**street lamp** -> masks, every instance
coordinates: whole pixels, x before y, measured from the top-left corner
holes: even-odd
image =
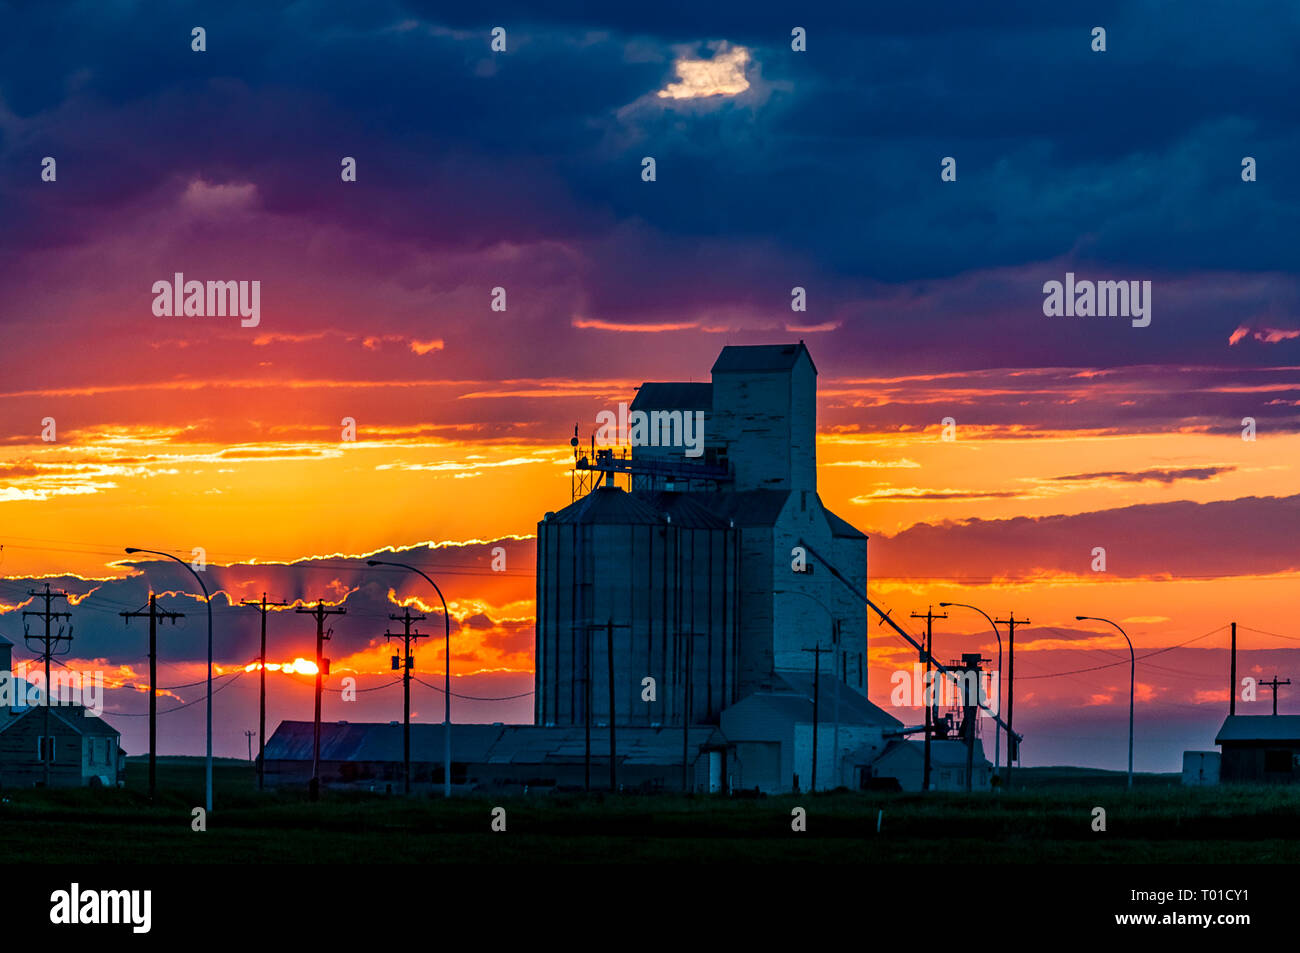
[[[1117,624],[1111,620],[1099,617],[1091,617],[1079,615],[1075,620],[1082,621],[1086,620],[1106,622],[1116,628],[1125,638],[1130,650],[1131,665],[1130,670],[1130,700],[1129,725],[1128,776],[1127,786],[1131,789],[1133,777],[1134,698],[1135,678],[1135,658],[1132,643],[1124,630]]]
[[[202,579],[189,563],[170,553],[127,547],[124,552],[131,554],[141,553],[161,556],[177,562],[191,572],[203,591],[207,608],[208,631],[207,646],[207,692],[206,715],[206,765],[205,769],[206,783],[206,813],[211,814],[213,807],[213,692],[212,686],[213,668],[213,641],[212,610],[210,596]]]
[[[941,602],[941,608],[953,607],[965,607],[978,612],[985,617],[992,627],[998,642],[998,675],[997,706],[998,714],[1001,715],[1002,687],[1002,642],[999,631],[993,619],[986,613],[977,607],[968,604]],[[1000,739],[1001,727],[995,719],[995,748],[994,771],[996,775],[1000,759]],[[1008,757],[1010,754],[1010,741],[1008,747]]]
[[[424,572],[410,565],[378,560],[368,560],[367,565],[371,567],[386,566],[404,569],[419,575],[433,587],[439,596],[444,611],[445,633],[445,644],[444,733],[445,737],[444,754],[444,798],[451,797],[451,761],[450,680],[450,637],[449,614],[444,597],[436,583]]]

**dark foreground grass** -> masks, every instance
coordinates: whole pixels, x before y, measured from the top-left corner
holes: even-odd
[[[159,765],[159,798],[151,806],[144,795],[144,765],[131,762],[126,790],[10,791],[0,805],[0,862],[222,863],[531,862],[685,861],[712,862],[1254,863],[1300,861],[1300,794],[1286,787],[1187,789],[1163,776],[1146,776],[1132,792],[1124,790],[1122,774],[1021,771],[1025,787],[995,795],[838,793],[749,799],[703,796],[546,795],[525,797],[405,797],[329,792],[312,804],[299,792],[259,793],[247,762],[217,763],[215,809],[205,833],[191,830],[191,810],[203,803],[202,759],[168,759]],[[491,831],[492,808],[505,807],[507,831]],[[806,832],[791,830],[792,812],[797,806],[807,810]],[[1092,830],[1096,807],[1106,810],[1106,832]]]

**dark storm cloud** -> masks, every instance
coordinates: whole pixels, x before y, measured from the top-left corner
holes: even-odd
[[[428,252],[550,241],[569,247],[543,270],[573,307],[537,307],[532,316],[552,333],[568,334],[572,315],[647,321],[672,312],[744,312],[772,317],[759,335],[782,335],[792,285],[810,288],[809,324],[838,323],[827,365],[882,367],[886,356],[933,366],[986,366],[1014,338],[1015,363],[1027,366],[1073,358],[1105,365],[1203,359],[1296,364],[1300,339],[1224,351],[1237,326],[1295,328],[1298,293],[1292,240],[1300,220],[1300,137],[1294,115],[1300,77],[1289,65],[1300,22],[1291,6],[1269,2],[1241,12],[1199,4],[949,4],[793,12],[779,5],[522,5],[479,8],[395,2],[364,5],[162,5],[5,8],[0,41],[0,235],[30,248],[56,248],[111,228],[123,208],[169,202],[189,179],[252,184],[266,213],[383,239],[356,243],[358,267],[400,271],[391,242]],[[1142,331],[1105,319],[1053,320],[1041,315],[1042,285],[1072,269],[1093,277],[1153,280],[1155,322]],[[656,99],[681,48],[703,57],[712,39],[750,47],[752,89],[733,100],[676,104]],[[58,190],[38,190],[33,171],[48,153],[61,161]],[[336,177],[340,155],[358,156],[361,188],[340,191]],[[487,32],[497,24],[509,29],[509,53],[492,55]],[[208,53],[191,53],[188,30],[200,22],[208,30]],[[641,183],[638,163],[648,153],[659,161],[659,181]],[[809,52],[789,50],[790,26],[809,28]],[[16,267],[15,242],[0,240],[0,275]],[[957,157],[958,182],[939,183],[939,158]],[[1259,182],[1240,182],[1241,156],[1259,159]],[[1107,53],[1088,49],[1092,25],[1108,29]]]
[[[1004,437],[1031,437],[1050,430],[1088,430],[1104,433],[1167,433],[1172,430],[1238,436],[1248,416],[1273,435],[1300,430],[1300,373],[1289,367],[1224,367],[1139,365],[1112,369],[1056,367],[1015,370],[997,369],[892,378],[870,378],[839,380],[825,389],[820,420],[831,429],[915,430],[933,426],[949,414],[967,424],[998,429]],[[814,356],[821,362],[821,348],[813,347]]]
[[[215,662],[224,665],[243,665],[256,657],[260,649],[260,613],[239,605],[244,600],[259,600],[265,592],[270,602],[286,602],[290,607],[274,610],[268,621],[269,654],[288,661],[297,656],[313,658],[315,623],[311,616],[294,612],[295,607],[312,608],[319,601],[346,608],[347,615],[329,617],[326,622],[334,632],[327,654],[338,659],[364,649],[391,627],[401,628],[388,617],[399,610],[388,594],[393,589],[399,601],[415,597],[430,608],[421,631],[442,634],[444,625],[439,598],[421,578],[405,571],[366,567],[367,557],[338,556],[299,560],[290,564],[208,564],[202,576],[213,597]],[[193,575],[178,563],[140,555],[121,559],[141,572],[121,579],[87,581],[74,576],[35,580],[12,578],[0,582],[0,632],[23,651],[23,619],[17,606],[47,582],[78,597],[73,607],[74,657],[138,666],[147,646],[147,620],[134,620],[129,627],[119,613],[147,608],[150,587],[159,594],[159,608],[186,614],[183,620],[160,629],[160,651],[169,663],[206,661],[206,607]],[[532,596],[533,540],[502,539],[488,543],[410,548],[373,557],[414,564],[437,579],[451,603],[468,590],[495,607]],[[513,652],[531,646],[532,627],[492,618],[484,612],[451,609],[453,637],[463,628],[480,631],[488,648]],[[510,574],[491,571],[494,546],[506,549]]]
[[[1141,505],[1077,514],[990,520],[977,519],[917,524],[892,537],[873,537],[873,564],[882,576],[967,576],[972,565],[998,566],[998,577],[1022,578],[1039,573],[1089,574],[1094,546],[1106,549],[1108,575],[1119,577],[1160,577],[1189,578],[1282,573],[1300,569],[1300,553],[1295,544],[1295,527],[1300,524],[1300,496],[1283,497],[1250,497],[1205,503],[1186,501]]]

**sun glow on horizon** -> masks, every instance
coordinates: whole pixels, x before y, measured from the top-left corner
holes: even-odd
[[[269,671],[280,671],[291,674],[315,675],[318,670],[316,663],[299,657],[291,662],[279,663],[267,662],[265,667]],[[243,667],[245,672],[257,671],[261,666],[260,662],[255,661]]]

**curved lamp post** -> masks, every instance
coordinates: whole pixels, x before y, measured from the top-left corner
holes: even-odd
[[[993,629],[998,642],[998,672],[999,678],[997,696],[998,715],[1001,715],[1002,687],[1002,643],[999,631],[993,619],[986,613],[977,607],[968,604],[941,602],[940,606],[944,608],[951,607],[964,607],[978,612],[985,617]],[[994,772],[998,770],[1000,758],[1000,741],[1001,727],[995,720],[995,749]],[[1010,755],[1010,741],[1008,747],[1008,759]]]
[[[208,635],[207,642],[207,692],[206,715],[206,764],[205,769],[206,813],[211,814],[213,807],[213,693],[212,689],[213,657],[213,641],[212,610],[210,596],[202,579],[189,563],[170,553],[137,548],[129,547],[124,549],[127,554],[142,553],[156,555],[176,561],[189,571],[199,584],[204,594],[207,607]]]
[[[444,611],[445,633],[445,644],[444,733],[445,737],[444,754],[444,797],[449,798],[451,794],[451,756],[450,687],[450,651],[449,644],[450,638],[449,615],[444,597],[436,583],[424,572],[412,566],[400,563],[377,560],[368,560],[367,565],[371,567],[386,566],[404,569],[417,574],[426,580],[435,590],[439,596]]]
[[[1133,772],[1134,705],[1135,671],[1135,658],[1131,641],[1124,630],[1117,624],[1109,619],[1078,615],[1075,620],[1082,621],[1087,620],[1104,622],[1116,628],[1125,638],[1130,650],[1131,665],[1130,674],[1129,746],[1128,753],[1128,774],[1127,787],[1132,788]]]

